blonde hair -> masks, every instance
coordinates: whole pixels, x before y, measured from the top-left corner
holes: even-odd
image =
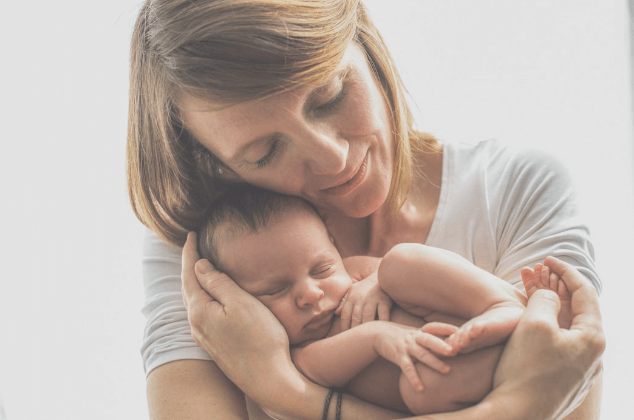
[[[225,104],[231,104],[262,97],[322,82],[334,72],[351,42],[357,42],[363,49],[389,103],[396,146],[391,185],[387,200],[395,212],[400,208],[408,194],[412,175],[412,152],[437,149],[437,142],[433,137],[415,132],[411,113],[405,99],[405,90],[388,51],[360,0],[146,0],[139,13],[132,36],[127,151],[127,175],[130,200],[135,214],[145,225],[170,242],[183,245],[187,232],[197,228],[209,204],[218,195],[232,186],[229,169],[191,136],[184,128],[178,114],[177,101],[184,94]]]

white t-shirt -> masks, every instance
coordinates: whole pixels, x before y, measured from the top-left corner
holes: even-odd
[[[426,244],[449,250],[461,255],[476,265],[522,289],[520,270],[524,267],[532,267],[550,254],[574,265],[600,290],[600,282],[594,266],[594,254],[587,227],[580,221],[570,176],[558,160],[542,152],[527,150],[515,150],[492,140],[473,145],[445,143],[440,201]],[[174,360],[187,359],[212,360],[192,339],[181,293],[181,249],[166,243],[148,230],[145,236],[143,256],[143,274],[146,300],[143,312],[147,320],[141,352],[147,374],[156,367]]]

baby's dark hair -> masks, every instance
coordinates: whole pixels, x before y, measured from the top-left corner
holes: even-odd
[[[308,202],[300,198],[277,193],[245,184],[233,188],[219,197],[210,205],[198,230],[198,250],[201,258],[207,259],[217,268],[222,270],[222,266],[219,260],[216,243],[219,233],[219,227],[223,227],[229,235],[234,236],[244,235],[250,233],[256,233],[262,229],[280,221],[285,213],[291,209],[304,208],[317,213],[315,208]]]

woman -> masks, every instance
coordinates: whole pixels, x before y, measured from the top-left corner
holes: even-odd
[[[196,229],[201,215],[216,195],[242,181],[307,199],[319,209],[343,256],[365,255],[382,257],[395,243],[418,242],[453,250],[510,282],[519,282],[519,270],[552,255],[569,262],[598,286],[586,229],[576,218],[576,208],[567,176],[550,157],[531,152],[514,152],[492,141],[473,147],[445,145],[414,130],[398,74],[383,43],[361,3],[356,0],[285,1],[243,0],[205,1],[147,0],[138,17],[132,44],[130,112],[128,144],[128,176],[131,199],[138,218],[156,233],[146,239],[145,272],[148,326],[143,350],[148,376],[148,396],[152,418],[246,418],[245,393],[253,416],[263,416],[258,407],[278,418],[321,418],[326,390],[306,380],[290,363],[287,337],[271,314],[205,261],[198,261],[194,239],[186,233]],[[496,388],[484,402],[464,412],[439,416],[443,418],[553,418],[565,412],[575,394],[582,395],[603,346],[600,320],[586,283],[581,284],[580,312],[587,311],[584,334],[555,339],[562,333],[550,324],[535,321],[536,308],[513,336],[496,375]],[[346,396],[342,403],[342,419],[390,418],[397,415]],[[525,349],[521,359],[512,351],[537,337],[544,337],[537,355],[550,350],[554,358],[545,362]],[[598,386],[573,415],[586,420],[598,409]],[[580,349],[573,366],[554,366],[564,344]],[[179,250],[165,241],[181,246],[183,292],[181,296]],[[543,391],[555,377],[561,382],[556,390]],[[361,313],[351,312],[351,325],[361,322]],[[520,374],[523,366],[536,366],[535,372]],[[541,412],[527,404],[538,403]]]

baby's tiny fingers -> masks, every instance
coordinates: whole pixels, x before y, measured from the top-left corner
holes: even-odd
[[[399,365],[403,373],[408,380],[416,391],[420,392],[424,390],[423,384],[417,373],[416,369],[412,361],[409,357],[404,357]]]
[[[351,328],[351,321],[352,309],[353,309],[352,305],[348,304],[343,307],[340,317],[341,321],[341,331],[345,331]]]
[[[379,303],[377,311],[379,320],[384,321],[388,321],[390,320],[390,316],[391,308],[390,306],[383,303]]]
[[[348,290],[343,297],[339,305],[335,311],[336,316],[337,315],[341,315],[341,313],[346,304],[349,292],[349,290]]]
[[[454,349],[450,345],[443,340],[433,335],[426,333],[422,332],[415,337],[416,341],[419,345],[436,353],[442,355],[450,355]]]
[[[362,323],[364,323],[372,321],[376,319],[377,305],[372,303],[371,303],[364,305],[362,319]]]
[[[353,311],[352,309],[351,322],[351,328],[353,328],[361,324],[362,323],[363,311],[363,307],[359,305],[355,305]]]
[[[420,362],[441,373],[445,374],[449,373],[451,369],[449,365],[442,361],[437,357],[430,352],[425,349],[421,348],[417,355],[415,356]]]
[[[430,322],[426,324],[420,329],[424,332],[435,335],[442,336],[449,336],[455,333],[458,329],[458,327],[454,325],[441,322]]]

